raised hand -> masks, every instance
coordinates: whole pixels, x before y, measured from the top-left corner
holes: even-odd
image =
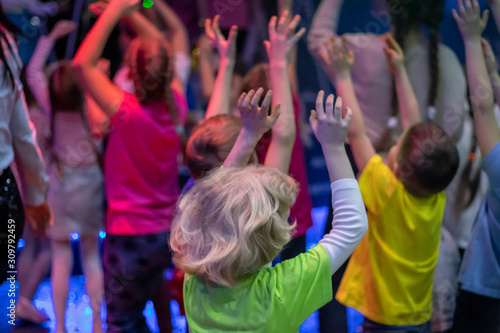
[[[97,67],[102,73],[109,77],[111,73],[110,70],[110,62],[108,59],[104,58],[100,58],[98,62]]]
[[[289,64],[293,48],[305,33],[306,29],[302,28],[297,32],[295,34],[295,30],[301,18],[299,15],[296,15],[291,22],[287,25],[289,12],[285,10],[278,20],[276,16],[274,16],[270,19],[268,27],[269,37],[269,41],[264,42],[270,62],[277,61],[286,61],[286,64]]]
[[[32,228],[36,236],[41,237],[45,235],[47,230],[52,223],[51,214],[50,208],[46,202],[38,206],[25,206],[25,213],[26,219]]]
[[[484,57],[486,64],[487,70],[489,75],[491,75],[498,72],[496,60],[495,56],[490,44],[486,39],[482,38],[481,39],[481,43]]]
[[[122,16],[127,16],[132,14],[138,10],[141,6],[142,4],[142,0],[113,0],[109,1],[109,6],[110,6],[117,9]]]
[[[342,36],[340,42],[334,35],[330,39],[324,42],[325,52],[319,51],[319,56],[323,66],[331,78],[335,79],[345,77],[350,75],[350,72],[355,60],[354,53],[348,49],[345,36]]]
[[[486,26],[488,19],[489,14],[489,10],[485,10],[481,16],[479,4],[477,0],[458,0],[459,14],[454,8],[452,12],[464,40],[467,40],[476,38],[480,38],[480,37]]]
[[[272,90],[268,91],[260,107],[258,105],[264,90],[263,88],[259,88],[256,92],[252,90],[247,94],[243,92],[238,101],[238,109],[240,113],[244,130],[253,136],[260,138],[265,133],[272,128],[272,127],[276,122],[281,112],[280,109],[280,105],[276,106],[270,115],[268,115],[269,107],[271,105],[272,95]]]
[[[236,45],[237,33],[238,29],[236,26],[232,26],[229,33],[227,41],[220,30],[219,25],[220,16],[216,15],[213,20],[209,19],[206,19],[205,26],[205,34],[210,40],[211,45],[218,50],[219,55],[222,59],[226,59],[233,62],[235,61],[236,51]]]
[[[108,1],[104,0],[89,4],[88,9],[97,16],[100,16],[107,6],[108,5]]]
[[[317,96],[316,103],[316,110],[312,110],[309,120],[313,131],[317,139],[321,143],[323,150],[326,147],[338,147],[343,146],[346,139],[349,127],[352,117],[352,112],[350,108],[346,108],[345,116],[343,118],[342,105],[342,98],[338,97],[334,106],[334,95],[330,94],[326,101],[326,111],[323,105],[324,95],[324,91],[320,91]]]
[[[392,35],[393,34],[387,33],[384,38],[386,45],[383,49],[387,59],[392,75],[397,75],[404,67],[404,55],[403,51]]]
[[[69,34],[77,29],[77,25],[75,22],[68,20],[61,20],[56,23],[56,24],[50,33],[49,36],[54,41],[63,37]]]

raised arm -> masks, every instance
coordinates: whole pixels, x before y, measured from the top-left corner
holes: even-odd
[[[48,78],[45,74],[45,66],[47,61],[56,41],[74,31],[78,27],[73,21],[61,20],[55,26],[47,37],[41,37],[38,42],[34,53],[29,62],[26,73],[27,82],[38,104],[47,116],[51,113],[51,107]]]
[[[295,119],[288,68],[295,45],[305,32],[304,28],[300,29],[297,33],[293,33],[301,17],[296,15],[291,22],[287,25],[288,12],[286,10],[280,17],[278,23],[276,15],[272,17],[269,23],[269,40],[265,44],[269,59],[269,66],[271,86],[274,95],[273,102],[273,109],[279,104],[281,107],[282,113],[272,130],[272,139],[265,159],[264,166],[275,168],[285,173],[288,173],[293,147],[296,135]]]
[[[182,53],[188,55],[189,53],[189,39],[187,30],[183,23],[176,13],[163,1],[157,1],[155,4],[157,10],[160,14],[162,16],[163,20],[167,27],[167,31],[172,48],[174,53]]]
[[[309,52],[316,58],[318,57],[318,52],[323,50],[324,42],[330,39],[331,36],[335,36],[337,33],[337,29],[341,8],[344,0],[323,0],[319,5],[314,16],[307,39]]]
[[[496,103],[500,105],[500,77],[498,73],[498,68],[495,56],[492,49],[490,44],[486,39],[482,38],[481,41],[488,74],[489,76],[493,91],[494,99]]]
[[[85,92],[90,94],[100,108],[111,118],[112,118],[123,101],[124,95],[123,91],[114,85],[111,80],[98,69],[97,65],[107,41],[112,31],[122,16],[130,15],[138,8],[139,0],[114,0],[107,6],[85,38],[77,52],[73,62],[84,88]]]
[[[366,165],[375,154],[375,150],[371,142],[366,134],[362,113],[357,100],[352,82],[350,70],[354,62],[354,55],[352,51],[348,50],[345,39],[340,40],[332,36],[329,40],[324,42],[325,52],[319,52],[319,57],[331,80],[334,85],[338,95],[342,97],[344,103],[350,107],[353,113],[353,118],[348,133],[349,144],[350,144],[357,167],[361,173]]]
[[[210,41],[206,35],[202,35],[197,42],[197,46],[199,51],[198,58],[198,63],[202,92],[205,101],[209,101],[214,89],[215,83],[215,72],[213,66],[212,67],[213,50],[210,44]]]
[[[276,106],[271,115],[268,116],[269,107],[272,99],[272,91],[268,91],[259,109],[258,105],[263,93],[263,89],[259,88],[256,93],[252,89],[248,94],[244,93],[240,96],[238,103],[238,109],[242,118],[243,127],[232,149],[224,162],[223,167],[237,167],[247,165],[252,154],[255,150],[255,147],[262,136],[265,133],[275,124],[280,114],[280,105]]]
[[[488,12],[486,9],[481,18],[479,5],[477,0],[470,1],[466,0],[465,5],[462,0],[458,0],[459,14],[453,9],[453,15],[458,25],[465,44],[467,73],[471,97],[471,102],[474,113],[477,139],[482,156],[487,156],[490,151],[500,142],[500,131],[494,115],[493,104],[493,94],[485,63],[481,42],[481,35],[486,25],[488,17]]]
[[[343,116],[342,98],[338,98],[334,108],[334,95],[328,96],[326,103],[326,111],[323,106],[324,92],[320,90],[316,102],[316,110],[311,112],[310,120],[311,126],[316,137],[321,144],[330,177],[332,193],[332,205],[335,212],[332,224],[332,230],[319,242],[326,250],[329,256],[332,275],[347,259],[367,232],[368,223],[365,209],[359,188],[353,173],[345,151],[344,144],[353,114],[350,108],[346,108],[345,116]]]
[[[386,34],[385,38],[386,46],[384,52],[387,58],[391,72],[394,78],[400,114],[402,129],[404,131],[416,124],[421,122],[421,118],[418,103],[413,90],[405,67],[403,51],[391,34]]]
[[[237,27],[232,25],[227,41],[220,31],[219,24],[220,17],[216,15],[213,21],[207,18],[205,25],[205,33],[210,40],[213,47],[217,49],[220,57],[219,68],[212,94],[206,112],[205,119],[208,119],[213,116],[221,114],[230,114],[230,98],[231,82],[235,64],[236,49]]]

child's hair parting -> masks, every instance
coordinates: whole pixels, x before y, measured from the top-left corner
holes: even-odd
[[[125,58],[128,63],[130,71],[130,77],[134,83],[135,95],[143,105],[153,102],[166,102],[172,120],[176,126],[180,124],[179,118],[172,91],[170,87],[174,74],[173,67],[173,59],[170,45],[167,42],[160,39],[154,39],[136,38],[131,42]]]
[[[195,128],[188,141],[186,149],[186,163],[193,178],[198,179],[203,177],[213,169],[222,165],[229,154],[235,143],[242,128],[242,122],[240,118],[232,115],[218,115],[208,119]]]
[[[455,143],[441,127],[435,123],[425,122],[413,126],[404,134],[398,155],[399,171],[400,178],[408,191],[413,194],[419,196],[427,196],[438,193],[444,190],[452,180],[456,173],[459,162],[459,156]]]
[[[294,179],[274,169],[257,166],[249,166],[241,168],[218,168],[197,183],[180,201],[178,211],[172,226],[170,245],[174,254],[173,259],[175,265],[185,272],[199,276],[209,283],[230,287],[236,286],[243,278],[258,271],[275,258],[289,241],[295,225],[288,224],[290,208],[295,201],[298,190],[298,186]]]

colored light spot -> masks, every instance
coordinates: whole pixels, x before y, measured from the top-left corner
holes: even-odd
[[[153,0],[143,0],[143,7],[146,8],[150,8],[152,7],[154,3],[153,4]]]

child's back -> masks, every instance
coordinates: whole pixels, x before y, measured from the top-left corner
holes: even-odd
[[[380,156],[376,155],[368,163],[359,179],[360,190],[365,204],[370,225],[368,232],[352,256],[336,297],[343,304],[354,307],[371,320],[388,325],[414,325],[428,321],[432,311],[432,286],[434,269],[438,258],[439,246],[441,239],[441,225],[445,204],[445,196],[444,192],[422,198],[414,196],[407,191],[403,184],[383,162]]]
[[[146,234],[162,232],[169,230],[179,191],[177,180],[177,157],[180,152],[180,142],[166,104],[162,103],[151,103],[146,106],[142,105],[133,95],[125,93],[124,101],[112,120],[112,129],[109,139],[105,161],[105,174],[109,208],[107,222],[108,231],[114,234]]]

